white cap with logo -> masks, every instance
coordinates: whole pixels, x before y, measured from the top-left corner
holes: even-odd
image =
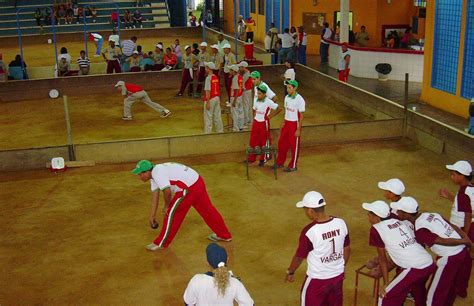
[[[390,214],[390,209],[388,205],[388,204],[383,201],[379,200],[378,200],[371,203],[363,203],[362,206],[365,210],[372,212],[381,218],[387,218]]]
[[[296,207],[299,208],[307,207],[308,208],[318,208],[326,205],[325,199],[323,197],[319,192],[313,191],[309,191],[304,195],[303,199],[296,204]]]
[[[458,161],[452,165],[446,165],[446,168],[453,171],[456,171],[462,174],[462,175],[469,176],[472,174],[472,168],[469,162],[462,160],[460,161]]]
[[[231,48],[230,44],[227,43],[223,45],[223,49],[227,49],[225,48],[230,49],[231,49]]]
[[[418,212],[418,204],[416,200],[412,197],[408,196],[404,197],[402,197],[399,201],[395,202],[392,202],[390,205],[391,208],[394,209],[408,213],[414,213]]]
[[[211,48],[215,49],[219,49],[219,46],[217,44],[213,44],[212,46],[211,44]]]
[[[400,195],[405,191],[405,187],[402,181],[397,178],[392,178],[394,179],[390,179],[387,181],[378,183],[378,186],[380,189],[389,191],[397,195]]]
[[[232,65],[228,67],[230,68],[228,69],[234,70],[232,71],[238,72],[239,71],[239,67],[236,65]]]
[[[215,70],[216,68],[215,64],[212,62],[206,62],[205,61],[204,66],[210,68],[211,70]]]
[[[208,46],[207,42],[201,42],[200,46],[203,47],[207,47]]]

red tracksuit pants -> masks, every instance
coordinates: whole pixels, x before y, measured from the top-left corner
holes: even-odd
[[[181,87],[179,91],[180,94],[183,94],[185,90],[189,83],[188,91],[188,95],[189,93],[191,95],[193,92],[193,82],[192,84],[193,79],[190,73],[190,70],[188,69],[183,69],[182,78]]]
[[[287,153],[290,149],[292,156],[287,168],[296,168],[300,149],[300,137],[296,137],[295,135],[298,125],[298,121],[289,121],[285,120],[283,127],[281,130],[280,136],[278,144],[278,153],[276,162],[278,166],[283,166],[286,160]]]
[[[270,124],[269,120],[264,120],[266,121],[260,122],[254,120],[252,126],[250,138],[250,147],[254,148],[257,146],[262,147],[271,145]],[[267,154],[261,154],[259,161],[266,161],[272,158],[271,153]],[[248,162],[252,163],[256,160],[257,156],[256,154],[250,154],[248,157]]]
[[[168,208],[167,213],[164,217],[160,233],[154,241],[155,244],[164,248],[168,247],[177,233],[183,221],[191,206],[193,206],[201,216],[205,222],[218,237],[225,239],[231,238],[231,235],[222,217],[215,207],[212,204],[207,192],[205,184],[203,179],[200,176],[199,179],[191,186],[187,189],[176,193],[172,199]]]
[[[350,68],[346,70],[343,70],[339,71],[339,80],[347,83],[348,81],[349,74],[350,70]]]
[[[401,306],[410,290],[414,296],[416,302],[415,305],[418,306],[426,305],[426,289],[425,285],[427,281],[436,268],[434,264],[422,269],[416,269],[412,268],[404,269],[388,284],[385,290],[386,293],[383,299],[379,299],[379,306]],[[420,298],[414,295],[420,295]]]
[[[439,257],[436,262],[437,268],[431,282],[427,296],[427,305],[434,306],[452,306],[455,300],[457,287],[456,280],[465,268],[464,264],[467,258],[471,262],[470,254],[467,248],[457,254],[451,256]]]

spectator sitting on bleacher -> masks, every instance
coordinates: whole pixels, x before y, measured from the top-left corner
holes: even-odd
[[[128,57],[132,56],[133,52],[136,50],[136,46],[137,38],[138,37],[134,36],[129,39],[122,42],[122,51],[124,55],[124,56]]]
[[[142,51],[142,46],[140,45],[138,45],[136,49],[136,50],[138,53],[140,60],[144,58],[144,53]]]
[[[158,43],[156,46],[155,51],[153,58],[154,58],[155,65],[153,70],[158,71],[162,70],[165,67],[163,63],[164,54],[163,53],[163,47],[162,43]]]
[[[119,20],[119,16],[117,12],[118,11],[112,11],[110,19],[110,22],[114,30],[117,28]]]
[[[130,72],[139,72],[141,71],[139,54],[138,55],[138,51],[133,51],[133,55],[132,56],[128,58],[130,70]]]
[[[77,8],[76,19],[76,23],[79,24],[82,20],[84,12],[83,8],[84,7],[80,6],[78,7]]]
[[[68,53],[68,51],[66,47],[62,47],[60,50],[60,55],[58,57],[58,62],[60,61],[61,57],[67,58],[66,59],[69,65],[71,62],[71,57]]]
[[[142,25],[143,19],[143,17],[140,11],[138,10],[137,9],[133,15],[133,19],[134,23],[133,28],[136,28],[139,24],[140,28],[143,28],[143,23]]]
[[[41,26],[42,25],[41,20],[43,17],[43,13],[41,9],[42,8],[37,8],[34,14],[34,18],[36,19],[37,26]]]
[[[68,75],[70,70],[70,65],[67,61],[66,57],[60,55],[60,59],[58,63],[58,75],[59,77]]]
[[[153,56],[153,52],[149,51],[148,54],[144,54],[144,56],[142,60],[140,62],[140,67],[145,71],[149,71],[153,70],[154,64]]]
[[[11,61],[9,65],[9,79],[19,80],[24,79],[28,79],[27,70],[26,71],[27,65],[22,59],[20,55],[18,55],[20,54],[16,55],[15,60]]]
[[[70,3],[68,5],[67,3],[66,14],[66,24],[72,24],[73,19],[74,15],[74,11]]]
[[[127,29],[132,28],[133,24],[133,18],[131,13],[130,10],[127,9],[124,14],[123,20],[124,20],[126,30]]]
[[[175,44],[171,45],[172,50],[175,55],[176,55],[178,62],[177,69],[181,68],[182,58],[182,53],[180,45],[180,43],[179,39],[176,39],[175,42]]]
[[[80,56],[77,60],[77,62],[79,69],[79,75],[88,75],[90,71],[90,61],[88,57],[86,57],[86,54],[84,50],[81,50],[80,52]]]
[[[166,48],[166,53],[164,56],[164,62],[167,70],[172,70],[177,69],[178,62],[177,57],[172,51],[170,47]]]
[[[88,7],[88,16],[89,14],[92,18],[93,23],[97,22],[96,21],[97,15],[97,11],[95,7]]]
[[[57,13],[58,25],[60,25],[62,20],[63,20],[65,25],[66,23],[66,10],[64,4],[60,5],[58,10]]]

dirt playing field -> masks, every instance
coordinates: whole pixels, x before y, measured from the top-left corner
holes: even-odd
[[[195,274],[207,271],[205,258],[206,236],[211,232],[192,208],[169,250],[150,253],[144,248],[159,232],[148,227],[150,193],[148,184],[141,183],[130,171],[135,165],[125,164],[68,170],[64,173],[53,174],[45,170],[10,173],[0,173],[0,196],[2,203],[0,210],[0,304],[51,305],[79,304],[182,305],[182,295],[190,278]],[[366,213],[361,207],[361,202],[382,199],[383,192],[377,188],[377,182],[393,177],[401,178],[407,187],[407,194],[417,198],[423,211],[437,211],[448,217],[451,204],[437,196],[438,188],[447,187],[452,191],[456,190],[444,165],[452,161],[408,143],[395,141],[319,147],[302,150],[298,173],[281,173],[277,182],[273,178],[270,169],[253,167],[251,180],[245,180],[243,164],[236,162],[244,158],[240,153],[178,160],[195,168],[205,179],[211,199],[224,217],[234,237],[233,243],[224,243],[231,256],[230,267],[240,277],[257,305],[298,305],[299,291],[305,275],[305,263],[297,271],[295,284],[284,283],[285,272],[295,251],[300,231],[309,221],[301,210],[293,206],[308,190],[318,190],[326,197],[328,213],[345,219],[349,227],[352,251],[344,285],[345,305],[352,305],[354,289],[354,270],[374,256],[376,251],[367,245],[369,225]],[[359,293],[359,305],[371,305],[371,281],[362,278]],[[456,305],[472,305],[474,301],[474,285],[471,281],[470,297],[457,301]]]
[[[154,111],[143,103],[136,103],[132,109],[134,121],[123,121],[123,99],[119,92],[111,84],[109,92],[105,92],[101,95],[75,96],[68,97],[74,143],[98,142],[112,140],[167,136],[199,134],[203,132],[203,111],[202,100],[185,97],[175,97],[178,89],[173,89],[148,92],[152,100],[156,101],[172,111],[171,117],[163,119]],[[50,99],[30,100],[0,104],[0,148],[5,149],[51,146],[65,144],[67,140],[63,101],[61,98],[56,100]],[[325,94],[302,88],[301,93],[307,102],[304,125],[318,124],[322,123],[367,120],[367,116],[357,113],[341,103],[330,98]],[[270,84],[280,98],[280,106],[282,106],[283,87],[281,83]],[[284,117],[282,112],[272,120],[272,127],[279,127]],[[223,114],[222,119],[225,126],[227,123],[227,115]],[[223,89],[221,102],[225,102]]]

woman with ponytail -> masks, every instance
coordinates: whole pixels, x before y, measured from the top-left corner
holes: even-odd
[[[184,300],[187,305],[212,305],[233,306],[234,301],[241,305],[254,305],[253,301],[243,284],[237,278],[233,276],[231,271],[227,268],[227,254],[224,248],[215,243],[210,243],[206,249],[207,260],[212,270],[202,274],[198,274],[193,277],[189,283],[184,294]]]

